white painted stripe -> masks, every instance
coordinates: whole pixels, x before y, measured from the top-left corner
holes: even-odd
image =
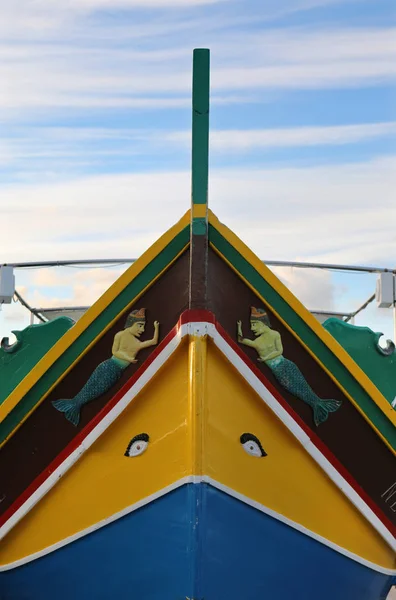
[[[363,515],[378,532],[393,550],[396,551],[396,541],[394,537],[391,533],[377,516],[361,497],[314,444],[306,433],[280,404],[277,400],[260,380],[217,331],[215,328],[213,332],[209,332],[215,344],[243,377],[246,381],[258,395],[286,426],[311,456],[316,461],[329,477]]]
[[[88,535],[142,507],[188,483],[199,483],[201,479],[194,476],[186,476],[153,494],[142,499],[130,506],[114,514],[110,517],[104,519],[87,528],[76,533],[42,550],[17,561],[4,565],[0,566],[0,572],[10,570],[33,561],[57,550],[87,535]]]
[[[223,354],[242,376],[250,386],[259,396],[272,411],[286,426],[304,446],[310,442],[310,438],[300,426],[296,422],[290,414],[283,408],[279,402],[271,393],[267,388],[246,364],[225,340],[214,327],[210,334],[215,344]]]
[[[190,322],[182,324],[179,330],[182,338],[186,335],[191,335],[197,337],[203,337],[207,335],[213,335],[213,331],[216,331],[214,326],[212,323],[204,322]]]
[[[37,489],[26,501],[3,525],[0,529],[0,540],[17,524],[24,515],[28,513],[57,482],[81,456],[115,420],[119,416],[174,352],[180,343],[182,338],[179,332],[178,332],[147,368],[139,378],[111,410],[85,438],[82,442]]]
[[[277,520],[339,553],[354,561],[359,563],[368,568],[387,575],[396,575],[396,570],[388,569],[367,560],[343,548],[286,517],[208,476],[192,476],[184,477],[170,485],[124,509],[108,518],[102,520],[89,527],[42,550],[17,561],[4,565],[0,566],[0,572],[10,570],[21,566],[51,553],[106,526],[177,489],[188,484],[192,484],[205,483],[267,515]]]
[[[312,538],[320,543],[349,558],[369,568],[388,575],[396,575],[396,570],[391,570],[371,562],[347,550],[310,530],[279,513],[226,486],[208,476],[203,476],[202,481],[242,502],[295,529],[301,533]]]

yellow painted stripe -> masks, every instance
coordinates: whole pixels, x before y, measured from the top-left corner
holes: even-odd
[[[213,479],[303,526],[339,546],[369,561],[390,569],[396,568],[396,558],[394,552],[375,529],[307,452],[282,422],[248,385],[237,371],[209,340],[207,354],[207,415],[205,419],[204,441],[205,447],[203,473]],[[242,446],[240,438],[243,433],[250,433],[258,438],[268,456],[259,458],[249,455]]]
[[[8,564],[40,551],[105,519],[155,493],[178,480],[191,474],[191,438],[188,399],[188,379],[189,357],[188,340],[186,339],[132,402],[78,461],[6,536],[0,544],[0,565]],[[125,458],[124,454],[131,439],[142,432],[149,435],[149,447],[141,456]]]
[[[189,224],[190,218],[190,211],[188,211],[179,222],[172,227],[163,235],[134,263],[128,269],[94,304],[81,318],[54,346],[35,367],[20,383],[0,406],[0,423],[4,419],[25,395],[55,362],[93,322],[140,272],[171,242],[173,238]],[[131,303],[136,301],[136,297]]]
[[[192,207],[193,213],[193,218],[205,218],[207,214],[207,204],[193,204],[193,209]]]
[[[271,306],[249,281],[245,279],[223,255],[218,251],[216,247],[211,244],[213,249],[238,275],[253,292],[260,298],[264,305],[271,309],[271,310],[279,320],[298,341],[334,382],[356,408],[384,443],[394,455],[396,455],[396,451],[369,418],[360,406],[340,383],[332,373],[332,372],[327,369],[312,350],[304,343],[289,325],[277,312],[272,305]]]
[[[0,550],[0,565],[8,564],[40,551],[84,530],[187,476],[202,473],[202,437],[204,396],[206,383],[206,338],[188,336],[155,376],[116,420],[44,497],[8,534],[2,542]],[[127,459],[123,454],[131,438],[140,433],[147,433],[150,438],[149,447],[141,457]]]
[[[396,413],[378,389],[364,372],[341,346],[319,323],[303,305],[262,262],[235,234],[219,221],[217,217],[209,209],[209,223],[216,228],[227,241],[240,253],[289,305],[314,332],[317,336],[332,352],[356,379],[364,390],[369,394],[377,405],[392,423],[396,426]],[[319,364],[326,370],[324,366],[287,324],[277,315],[289,330],[307,349]],[[259,297],[267,305],[264,299],[253,286],[246,281],[232,265],[228,263]],[[337,383],[344,393],[348,395],[335,378],[329,373],[333,380]],[[228,262],[223,256],[216,248],[217,253]],[[364,414],[356,403],[351,399],[359,410]]]
[[[190,336],[189,345],[189,424],[191,439],[191,471],[196,475],[202,475],[203,451],[203,435],[205,402],[206,398],[206,361],[207,337],[200,337]]]
[[[45,399],[59,383],[72,369],[105,333],[111,328],[118,318],[118,314],[113,320],[109,322],[107,326],[101,330],[101,332],[84,350],[68,368],[64,370],[62,374],[32,408],[29,412],[27,412],[24,416],[2,442],[0,445],[0,450],[36,409]],[[164,270],[159,273],[156,277],[151,280],[150,284],[143,288],[140,293],[127,304],[125,310],[132,306],[153,284],[184,252],[188,246],[187,244],[167,266]]]

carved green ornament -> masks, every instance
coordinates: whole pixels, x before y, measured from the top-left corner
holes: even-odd
[[[361,327],[352,325],[335,318],[328,318],[323,325],[324,327],[350,355],[358,365],[372,381],[391,405],[396,398],[396,354],[394,344],[388,340],[386,349],[379,346],[379,340],[383,334],[373,331],[367,327]]]
[[[24,378],[34,367],[40,360],[54,345],[72,326],[75,323],[70,319],[66,317],[60,317],[46,323],[31,325],[21,331],[12,331],[17,340],[14,344],[9,345],[7,337],[2,339],[0,350],[0,404],[4,401]]]

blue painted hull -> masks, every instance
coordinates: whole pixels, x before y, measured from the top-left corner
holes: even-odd
[[[188,484],[79,540],[26,565],[0,573],[0,600],[108,600],[129,598],[135,600],[248,600],[319,600],[378,600],[386,597],[392,578],[362,566],[274,519],[205,484]]]

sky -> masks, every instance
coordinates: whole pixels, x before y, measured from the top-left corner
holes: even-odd
[[[136,258],[184,213],[190,205],[192,49],[204,46],[211,49],[210,173],[209,206],[261,259],[396,267],[396,4],[391,0],[101,0],[0,0],[0,263],[99,258]],[[32,306],[90,305],[126,267],[117,265],[106,268],[16,270],[16,288]],[[308,308],[352,312],[374,293],[377,276],[285,268],[274,270]],[[375,301],[355,319],[357,325],[367,325],[394,340],[393,310],[377,308]],[[0,311],[0,338],[29,325],[29,313],[16,302]]]

